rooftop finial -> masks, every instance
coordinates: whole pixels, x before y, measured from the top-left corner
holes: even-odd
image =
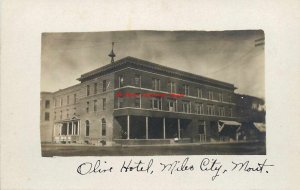
[[[111,56],[111,63],[114,63],[114,57],[116,56],[113,50],[114,44],[114,42],[112,42],[112,49],[109,55],[110,58]]]

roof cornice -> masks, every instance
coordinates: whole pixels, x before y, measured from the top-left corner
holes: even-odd
[[[124,67],[128,67],[132,66],[135,68],[137,67],[144,70],[149,70],[157,72],[164,74],[168,76],[173,76],[183,78],[194,81],[207,84],[208,85],[214,85],[225,88],[230,89],[236,89],[233,84],[228,83],[209,78],[176,69],[161,65],[140,59],[128,56],[112,63],[111,63],[99,68],[86,73],[82,74],[80,78],[76,79],[82,82],[87,81],[96,77],[110,72],[114,72],[124,68]]]

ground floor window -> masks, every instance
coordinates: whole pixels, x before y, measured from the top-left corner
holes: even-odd
[[[86,136],[89,136],[89,129],[90,127],[88,119],[86,122]]]
[[[102,136],[106,136],[106,121],[103,117],[102,122]]]

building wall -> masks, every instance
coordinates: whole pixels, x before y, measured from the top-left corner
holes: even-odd
[[[113,91],[114,87],[114,75],[112,72],[111,74],[98,77],[92,80],[87,81],[66,89],[60,90],[54,93],[54,98],[57,102],[54,111],[56,113],[56,117],[55,122],[61,122],[71,120],[75,116],[80,119],[80,128],[79,143],[87,143],[98,144],[102,140],[107,141],[107,144],[111,144],[112,138],[113,109],[114,101]],[[102,119],[105,119],[106,123],[106,135],[102,135]],[[89,136],[86,136],[86,121],[89,121]],[[104,92],[103,85],[103,81],[106,80],[106,89]],[[105,105],[105,110],[103,110],[103,99],[105,99]],[[76,94],[76,102],[74,99],[74,94]],[[60,104],[61,100],[63,100],[63,105]],[[67,100],[69,95],[69,104]],[[60,113],[63,113],[61,118]],[[87,92],[89,87],[89,93]],[[55,130],[59,132],[59,129]]]
[[[40,116],[40,134],[41,142],[44,143],[50,143],[52,140],[53,113],[53,94],[49,92],[43,92],[41,93],[40,102],[40,111],[41,109]],[[46,107],[46,101],[49,101],[49,103]],[[49,114],[48,118],[46,118],[46,113]]]
[[[185,135],[193,139],[197,139],[199,122],[205,121],[205,131],[208,139],[217,139],[216,130],[216,122],[221,119],[228,120],[238,120],[236,112],[236,105],[234,101],[234,89],[222,88],[211,85],[204,85],[204,83],[194,82],[147,71],[133,68],[127,68],[117,71],[112,71],[108,74],[90,77],[90,80],[85,80],[81,83],[58,91],[47,97],[52,97],[50,112],[50,122],[42,122],[42,114],[41,117],[41,129],[48,129],[48,131],[41,130],[41,139],[51,140],[54,123],[60,123],[65,121],[69,121],[74,117],[80,119],[80,133],[78,143],[83,143],[100,144],[100,141],[106,141],[106,145],[112,145],[115,139],[121,139],[121,125],[127,122],[127,115],[146,116],[151,117],[180,118],[187,122],[188,127]],[[141,108],[135,108],[135,97],[123,97],[123,108],[119,110],[117,93],[126,94],[124,93],[156,94],[163,93],[167,96],[162,98],[162,110],[152,110],[152,97],[141,96]],[[184,85],[189,85],[189,94],[183,97],[171,98],[171,88],[170,82],[176,83],[176,91],[172,91],[172,93],[185,94]],[[169,99],[177,100],[177,112],[169,111]],[[185,100],[191,103],[190,113],[183,113],[183,108],[182,104]],[[152,89],[152,79],[160,79],[160,89],[156,90]],[[196,111],[196,103],[203,104],[203,112],[199,114]],[[102,119],[106,120],[106,135],[102,135]],[[215,112],[212,116],[208,111],[207,106],[212,104],[215,108]],[[141,85],[135,85],[135,75],[141,75]],[[224,107],[225,111],[225,116],[220,116],[218,107]],[[86,121],[89,121],[89,136],[86,135]],[[124,80],[123,85],[120,89],[119,82],[120,75]],[[103,111],[103,99],[106,99],[106,109]],[[106,91],[103,90],[104,79],[106,82]],[[45,112],[41,100],[41,113]],[[198,88],[202,91],[201,96],[198,97]],[[213,92],[213,97],[209,98],[209,92]],[[59,135],[59,131],[57,128],[55,135]],[[222,99],[218,98],[221,93]]]
[[[168,111],[168,99],[177,100],[177,107],[179,112],[183,111],[182,103],[185,101],[191,102],[191,113],[196,113],[196,103],[204,104],[203,105],[204,114],[208,114],[207,105],[213,105],[215,108],[215,115],[220,115],[219,107],[223,107],[225,110],[225,116],[231,116],[231,112],[230,109],[232,109],[232,116],[236,116],[236,107],[233,101],[234,91],[232,90],[223,89],[192,82],[178,79],[138,70],[129,68],[116,72],[115,78],[116,82],[116,93],[120,93],[125,95],[124,100],[124,107],[134,107],[135,98],[126,96],[127,93],[155,94],[162,93],[168,94],[166,95],[168,96],[162,97],[162,110]],[[184,97],[180,97],[174,98],[170,97],[170,82],[175,82],[176,86],[176,93],[184,94],[184,89],[183,85],[189,85],[189,95],[185,95]],[[142,96],[141,99],[142,104],[142,108],[148,109],[152,109],[151,97]],[[160,90],[152,90],[152,79],[160,79]],[[141,76],[141,88],[135,86],[133,81],[136,74]],[[118,79],[119,75],[124,77],[124,87],[119,88],[118,82],[119,83]],[[209,91],[213,93],[213,99],[210,100],[208,95]],[[198,97],[197,89],[199,88],[202,92],[202,96]],[[222,100],[219,99],[219,93],[223,96]],[[114,107],[117,108],[118,104],[116,100]]]

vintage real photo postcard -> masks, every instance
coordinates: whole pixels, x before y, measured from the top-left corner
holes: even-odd
[[[224,31],[121,31],[99,32],[61,33],[43,33],[41,39],[42,48],[41,65],[40,133],[42,156],[50,157],[55,156],[126,156],[178,155],[266,155],[266,120],[264,70],[265,66],[264,57],[265,34],[263,30],[226,30]]]

